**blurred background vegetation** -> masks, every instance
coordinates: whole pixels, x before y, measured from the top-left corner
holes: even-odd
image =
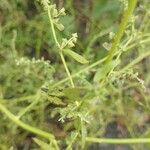
[[[66,100],[65,104],[59,99],[51,99],[48,101],[42,97],[40,102],[23,115],[21,119],[30,124],[53,133],[60,142],[61,149],[65,148],[68,142],[72,141],[72,135],[75,131],[80,133],[81,128],[86,128],[86,134],[90,136],[97,137],[150,137],[150,71],[149,67],[150,61],[149,54],[150,32],[150,5],[149,0],[139,0],[136,8],[134,12],[135,16],[130,22],[128,26],[120,47],[121,48],[129,41],[121,57],[121,61],[113,75],[107,80],[105,85],[99,86],[96,74],[100,67],[102,72],[99,76],[105,77],[103,64],[89,70],[81,74],[75,78],[76,85],[83,87],[84,95],[84,100],[81,107],[75,110],[72,102]],[[44,84],[50,87],[67,76],[60,59],[57,53],[57,49],[54,43],[47,14],[42,8],[39,2],[35,0],[0,0],[0,98],[0,102],[4,104],[13,114],[18,114],[36,99],[36,94]],[[69,37],[71,33],[77,32],[79,37],[77,44],[74,50],[89,60],[91,64],[103,58],[107,55],[111,40],[110,36],[118,30],[118,26],[122,17],[123,7],[124,0],[54,0],[52,1],[57,4],[58,9],[65,7],[67,15],[60,20],[65,26],[64,32],[58,32],[57,36],[60,38],[64,36]],[[0,112],[0,149],[4,150],[8,150],[12,148],[15,150],[21,150],[38,149],[36,144],[32,140],[33,135],[19,128],[4,116]],[[150,149],[150,145],[146,144],[132,145],[123,146],[119,145],[95,144],[86,143],[85,149],[120,150],[146,150]],[[66,58],[68,66],[73,74],[86,67],[79,64],[70,59]],[[68,82],[57,87],[49,92],[58,95],[60,91],[68,86]],[[67,116],[67,111],[72,111],[73,115],[63,123],[58,121],[59,119]],[[73,147],[75,149],[81,149],[80,135]],[[78,116],[84,120],[89,119],[89,121],[85,121],[83,126],[78,126],[79,123]],[[78,94],[78,89],[77,92],[71,91],[74,94],[68,96],[72,101]],[[90,115],[86,119],[86,113],[88,110]],[[123,72],[119,72],[122,68],[126,68]],[[130,64],[129,69],[124,67]],[[145,81],[143,86],[143,80]]]

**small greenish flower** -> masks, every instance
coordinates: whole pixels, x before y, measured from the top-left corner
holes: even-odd
[[[65,10],[63,7],[59,12],[59,15],[64,16],[66,15]]]

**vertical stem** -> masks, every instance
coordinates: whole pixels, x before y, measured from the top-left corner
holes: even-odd
[[[118,49],[117,49],[123,35],[127,25],[129,19],[132,14],[137,2],[137,0],[128,0],[128,7],[124,12],[121,23],[120,24],[119,29],[114,38],[114,40],[112,44],[112,46],[109,52],[108,57],[106,61],[109,62],[113,59],[113,57]]]
[[[50,13],[50,8],[48,8],[48,14],[51,26],[51,28],[53,36],[55,42],[57,47],[60,49],[60,45],[57,39],[56,33],[55,32],[54,25],[52,20],[51,11]]]
[[[40,57],[41,49],[41,39],[37,39],[36,46],[35,50],[36,50],[35,54],[37,59],[41,58]],[[42,32],[41,31],[38,33],[39,37],[42,37]]]
[[[66,71],[70,80],[71,84],[73,88],[75,87],[73,81],[72,77],[70,73],[66,63],[65,60],[64,56],[63,55],[62,50],[60,53],[60,56],[64,65]]]
[[[12,52],[14,58],[15,60],[17,56],[16,45],[15,44],[17,36],[17,31],[15,30],[13,30],[13,37],[11,42]]]
[[[55,31],[54,26],[52,19],[51,12],[50,11],[50,7],[48,10],[48,14],[51,26],[51,28],[54,39],[55,42],[57,47],[59,48],[60,52],[59,53],[64,66],[67,74],[70,80],[70,82],[72,86],[73,87],[74,87],[73,78],[72,80],[71,74],[69,70],[64,57],[62,51],[62,49],[60,49],[60,45],[57,38]]]

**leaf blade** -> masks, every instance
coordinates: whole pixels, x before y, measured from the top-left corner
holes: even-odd
[[[69,49],[64,49],[65,54],[69,55],[70,56],[76,60],[78,62],[82,64],[86,64],[90,62],[84,58],[84,57]]]

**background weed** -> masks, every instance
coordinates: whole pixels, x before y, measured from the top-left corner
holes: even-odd
[[[149,49],[150,35],[149,31],[150,27],[149,19],[150,15],[149,9],[150,5],[149,0],[100,0],[88,0],[84,1],[62,0],[51,1],[47,0],[32,1],[28,0],[0,0],[0,116],[0,149],[4,150],[11,149],[17,150],[22,149],[26,150],[33,149],[101,149],[105,150],[120,149],[122,150],[127,149],[141,149],[145,150],[149,149],[150,137],[150,123],[150,94],[149,96],[150,80],[149,60],[150,53]]]

